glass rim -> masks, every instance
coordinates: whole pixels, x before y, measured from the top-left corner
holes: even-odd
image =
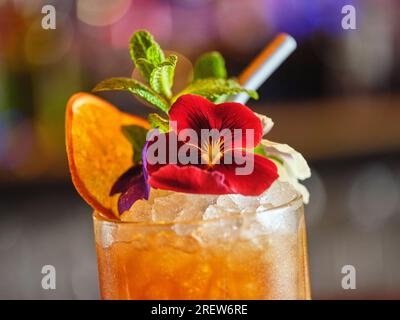
[[[243,219],[253,218],[260,214],[273,213],[279,211],[283,209],[287,209],[293,207],[300,202],[300,206],[296,208],[292,211],[296,210],[303,205],[303,198],[301,194],[297,193],[296,197],[287,202],[275,207],[269,208],[259,212],[254,211],[254,213],[250,213],[244,215],[239,212],[232,213],[232,215],[214,218],[205,220],[199,219],[188,220],[178,221],[124,221],[122,220],[109,218],[97,210],[94,210],[92,216],[93,220],[112,225],[129,225],[139,227],[164,227],[168,228],[177,225],[182,225],[193,226],[211,223],[215,223],[221,221],[233,221]]]

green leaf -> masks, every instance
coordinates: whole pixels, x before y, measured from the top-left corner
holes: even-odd
[[[129,78],[109,78],[97,84],[93,90],[95,92],[101,91],[120,90],[126,90],[139,97],[156,107],[167,113],[169,109],[169,105],[167,101],[150,88],[141,83],[136,80]]]
[[[129,125],[131,126],[122,126],[122,131],[126,138],[129,140],[133,147],[133,161],[135,164],[141,162],[142,160],[142,151],[144,146],[146,142],[147,129],[144,128],[139,126],[133,125]]]
[[[278,157],[274,155],[266,154],[265,157],[277,162],[281,165],[285,164],[284,163],[284,161]]]
[[[136,66],[140,72],[140,73],[144,79],[148,80],[150,77],[151,73],[155,67],[151,62],[144,58],[138,58],[136,62]]]
[[[135,65],[135,67],[139,69],[140,73],[144,79],[148,80],[150,75],[153,68],[165,60],[163,52],[158,44],[153,37],[149,32],[144,30],[139,31],[135,32],[130,41],[130,51],[131,57]],[[147,61],[143,63],[143,60],[139,61],[139,59],[143,59]],[[150,71],[149,73],[149,67],[152,67]]]
[[[149,61],[155,65],[159,65],[161,63],[165,60],[164,54],[160,46],[153,40],[153,44],[148,48],[146,52],[146,56]]]
[[[231,96],[227,95],[223,94],[225,95],[222,95],[216,98],[212,99],[213,102],[217,104],[229,101],[229,97]]]
[[[268,155],[265,152],[264,148],[262,144],[257,145],[254,149],[254,154],[257,154],[265,157]]]
[[[196,62],[194,68],[194,81],[200,79],[212,78],[225,79],[227,78],[227,73],[224,59],[219,52],[213,51],[214,52],[209,52],[202,55]]]
[[[277,156],[266,153],[266,152],[262,144],[261,143],[255,147],[253,151],[254,153],[264,157],[272,160],[282,165],[284,164],[284,161],[278,157]]]
[[[152,128],[157,128],[161,131],[164,132],[168,132],[169,130],[169,123],[168,119],[163,118],[159,115],[155,113],[151,113],[148,117],[148,120]]]
[[[171,55],[163,62],[153,69],[150,76],[149,83],[153,90],[162,95],[166,98],[170,99],[172,95],[171,87],[172,88],[174,74],[177,61],[177,56]]]
[[[258,95],[255,91],[246,89],[241,86],[236,80],[230,79],[221,79],[210,78],[206,79],[200,79],[195,81],[177,95],[173,100],[174,101],[180,96],[188,93],[200,95],[212,101],[219,101],[225,95],[231,95],[240,93],[244,92],[254,99],[258,99]]]

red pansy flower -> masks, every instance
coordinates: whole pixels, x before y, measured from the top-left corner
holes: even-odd
[[[180,97],[172,106],[169,112],[170,121],[175,121],[177,125],[173,132],[164,134],[167,142],[171,134],[179,136],[187,129],[191,129],[198,133],[199,138],[201,134],[201,129],[216,129],[220,132],[229,130],[232,138],[228,142],[224,136],[203,142],[196,146],[188,146],[196,148],[200,162],[196,164],[183,164],[178,157],[173,161],[167,160],[165,164],[151,164],[149,160],[145,164],[149,177],[148,183],[155,188],[164,189],[181,192],[200,194],[228,194],[259,195],[269,187],[278,177],[277,168],[273,162],[266,158],[253,153],[253,148],[260,143],[262,136],[262,125],[260,119],[247,107],[239,103],[230,102],[215,104],[200,96],[187,94]],[[244,167],[243,162],[235,161],[235,155],[246,161],[252,161],[253,169],[249,174],[241,175],[237,174],[237,169]],[[246,129],[251,129],[254,136],[251,145],[246,145]],[[178,148],[185,144],[189,144],[187,140],[178,142]],[[232,157],[233,161],[224,161],[228,156]]]

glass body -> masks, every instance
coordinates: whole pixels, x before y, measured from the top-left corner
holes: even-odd
[[[243,215],[236,214],[212,220],[177,223],[136,223],[107,220],[95,211],[94,220],[101,299],[310,299],[310,292],[306,234],[302,199],[299,197],[285,205],[260,212],[254,212]]]

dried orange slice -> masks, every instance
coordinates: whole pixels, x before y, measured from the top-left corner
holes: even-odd
[[[106,101],[93,95],[85,93],[77,93],[70,98],[67,104],[66,117],[66,142],[68,161],[73,183],[81,196],[95,209],[110,218],[114,218],[119,215],[115,209],[115,199],[109,196],[112,186],[119,176],[132,165],[133,150],[129,142],[122,133],[121,125],[136,125],[149,128],[148,122],[144,119],[122,112]]]

